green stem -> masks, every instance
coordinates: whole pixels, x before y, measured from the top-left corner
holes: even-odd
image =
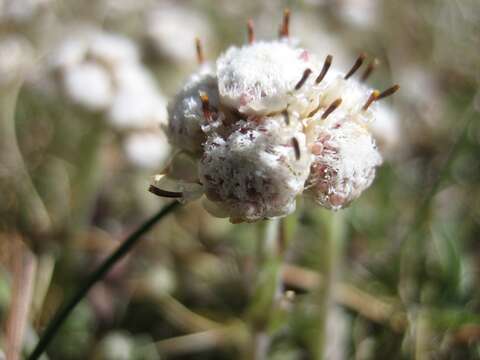
[[[91,124],[91,129],[85,134],[80,146],[80,154],[76,169],[76,174],[72,189],[73,199],[71,218],[71,226],[70,230],[75,236],[87,226],[91,218],[102,177],[101,150],[102,141],[104,137],[106,127],[103,119],[98,116],[94,116],[89,119]]]
[[[66,319],[76,306],[86,295],[93,286],[104,277],[119,260],[126,255],[145,233],[149,231],[155,224],[179,206],[179,203],[173,202],[162,209],[144,223],[126,239],[124,243],[112,254],[87,278],[83,284],[64,306],[58,311],[50,322],[32,353],[28,359],[33,360],[37,359],[43,353]]]
[[[334,273],[338,266],[338,260],[342,242],[342,228],[341,213],[329,211],[321,208],[316,211],[318,222],[319,239],[315,242],[318,246],[315,252],[318,256],[318,264],[317,269],[323,279],[321,286],[317,288],[313,295],[318,311],[314,320],[312,335],[310,341],[310,350],[312,359],[321,360],[325,358],[326,344],[327,323],[329,312],[333,302],[333,295]]]
[[[280,273],[282,258],[279,243],[280,220],[274,219],[259,223],[260,235],[257,241],[256,257],[257,262],[256,266],[257,274],[252,304],[248,312],[248,317],[250,321],[252,337],[247,352],[247,357],[253,360],[266,360],[271,340],[270,331],[269,327],[275,304],[281,294],[282,288]]]

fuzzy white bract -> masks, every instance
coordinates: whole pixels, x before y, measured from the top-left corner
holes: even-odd
[[[213,64],[205,65],[191,77],[169,105],[168,137],[172,145],[178,150],[173,160],[155,181],[153,192],[160,196],[175,197],[182,201],[194,200],[204,195],[203,204],[214,216],[229,217],[232,222],[249,222],[288,215],[295,209],[297,196],[305,195],[319,205],[334,210],[346,207],[366,190],[374,180],[376,169],[383,161],[370,130],[378,117],[392,117],[376,101],[395,93],[398,85],[381,92],[375,91],[353,76],[364,60],[362,54],[348,73],[330,67],[333,59],[329,56],[321,62],[307,50],[298,47],[288,38],[268,42],[262,41],[254,42],[252,35],[250,44],[239,47],[231,47]],[[180,170],[180,159],[188,159],[187,170]],[[288,34],[288,29],[283,29],[284,34]]]

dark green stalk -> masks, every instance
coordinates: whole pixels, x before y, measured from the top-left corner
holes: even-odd
[[[145,233],[149,231],[155,224],[179,206],[179,202],[173,202],[162,209],[139,227],[136,231],[132,233],[118,249],[112,254],[86,279],[84,283],[63,307],[58,311],[50,322],[32,353],[28,359],[33,360],[38,359],[45,350],[66,319],[76,306],[86,295],[93,286],[104,277],[119,260],[128,253],[131,249]]]

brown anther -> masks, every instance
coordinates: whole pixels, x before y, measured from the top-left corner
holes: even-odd
[[[286,8],[284,11],[283,15],[283,19],[281,27],[279,32],[280,38],[287,37],[289,37],[289,33],[290,13],[290,9]]]
[[[321,82],[324,78],[328,71],[331,65],[333,58],[333,56],[332,55],[328,55],[325,60],[321,71],[319,75],[316,79],[315,81],[317,84]]]
[[[350,70],[345,76],[344,79],[348,79],[350,77],[360,68],[364,61],[366,57],[366,55],[365,53],[361,53],[357,58],[354,64]]]
[[[281,113],[284,118],[286,125],[290,125],[290,119],[288,111],[286,109],[281,112],[283,113]]]
[[[372,103],[376,101],[379,97],[380,96],[380,92],[378,90],[374,90],[371,94],[366,102],[362,108],[362,110],[366,111]]]
[[[148,191],[160,197],[171,198],[179,198],[183,197],[183,193],[179,192],[175,192],[164,190],[161,189],[153,185],[150,185]]]
[[[247,22],[247,33],[248,43],[251,44],[255,41],[254,27],[254,23],[252,19],[249,19]]]
[[[331,113],[339,107],[342,102],[342,98],[338,98],[330,104],[328,108],[323,113],[321,118],[325,120]]]
[[[319,104],[316,108],[307,115],[307,118],[309,118],[313,116],[320,110],[321,106],[321,104]]]
[[[203,64],[205,59],[204,58],[203,48],[202,45],[201,40],[197,37],[195,40],[196,49],[197,59],[198,64]]]
[[[378,96],[377,100],[379,100],[392,95],[399,90],[400,86],[397,84],[385,90]]]
[[[302,77],[298,83],[296,84],[295,89],[295,90],[299,90],[305,83],[310,75],[312,74],[312,70],[308,68],[303,72],[303,73]]]
[[[294,149],[295,155],[296,160],[299,160],[301,156],[300,146],[299,145],[298,141],[296,137],[292,137],[291,142]]]
[[[375,58],[368,64],[368,65],[361,77],[361,81],[366,81],[372,73],[378,66],[379,64],[379,60]]]
[[[204,91],[199,91],[199,96],[202,103],[202,108],[203,114],[206,120],[209,121],[210,121],[211,117],[211,113],[209,101],[209,97],[208,97],[207,93],[203,92]]]

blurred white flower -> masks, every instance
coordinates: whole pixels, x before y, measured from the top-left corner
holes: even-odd
[[[208,40],[210,45],[215,42],[214,33],[204,15],[191,6],[187,7],[174,2],[168,2],[160,5],[154,10],[149,13],[146,20],[146,27],[147,35],[157,52],[175,62],[190,63],[194,62],[196,57],[195,52],[194,41],[197,37]]]
[[[96,351],[96,358],[100,359],[109,360],[127,360],[132,359],[135,351],[135,347],[134,342],[129,334],[125,334],[120,332],[111,332],[101,340]]]
[[[368,128],[372,134],[383,156],[390,159],[396,155],[396,151],[400,146],[402,135],[402,131],[397,113],[388,106],[383,104],[378,106],[377,113],[375,120],[368,123]]]
[[[155,80],[141,62],[138,50],[135,44],[128,39],[117,34],[107,33],[87,27],[78,30],[64,41],[53,55],[50,62],[52,69],[56,72],[66,96],[74,103],[81,106],[90,111],[102,111],[111,124],[120,129],[135,129],[149,127],[166,121],[166,101],[157,86]]]
[[[377,0],[337,0],[335,3],[334,9],[336,9],[339,16],[347,23],[355,27],[365,28],[373,26],[377,20],[379,14],[379,10],[380,2]]]
[[[40,11],[50,4],[53,0],[0,0],[0,22],[9,21],[19,23],[23,23],[28,21]]]
[[[154,131],[146,132],[138,132],[130,134],[127,137],[124,144],[124,148],[126,155],[130,162],[140,167],[150,169],[161,167],[164,165],[168,158],[171,150],[166,137],[160,130],[153,132]]]
[[[97,64],[92,62],[84,62],[67,70],[63,78],[63,88],[65,89],[66,95],[70,98],[72,102],[93,111],[100,111],[104,110],[109,106],[113,99],[114,91],[112,83],[108,73],[104,68]]]
[[[23,37],[10,35],[6,37],[0,38],[0,87],[1,89],[9,87],[20,81],[25,76],[27,71],[33,66],[34,51],[30,43]]]

